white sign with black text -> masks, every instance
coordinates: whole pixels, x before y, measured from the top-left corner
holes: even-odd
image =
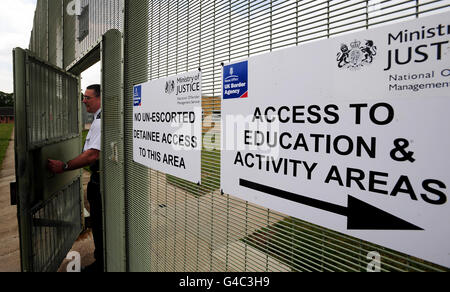
[[[151,81],[134,87],[133,136],[133,155],[134,161],[148,167],[194,183],[201,183],[201,155],[202,141],[201,137],[202,115],[201,105],[202,101],[202,75],[200,71],[196,71]]]
[[[224,66],[223,75],[221,184],[223,192],[309,222],[418,257],[450,268],[450,208],[449,197],[450,175],[450,12],[429,17],[350,34],[327,40],[319,41],[259,56]]]

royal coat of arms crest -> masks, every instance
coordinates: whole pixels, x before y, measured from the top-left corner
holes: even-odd
[[[377,47],[375,46],[373,41],[369,40],[366,41],[365,45],[362,45],[362,42],[356,40],[350,44],[350,49],[347,44],[342,44],[340,50],[342,51],[338,53],[337,58],[338,66],[339,68],[358,69],[373,62],[374,58],[377,54]]]
[[[171,80],[172,81],[167,81],[166,83],[165,90],[166,94],[172,94],[175,90],[175,81]]]

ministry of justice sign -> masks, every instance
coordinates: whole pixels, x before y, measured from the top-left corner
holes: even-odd
[[[450,182],[450,41],[450,13],[430,17],[351,34],[259,56],[224,66],[223,73],[221,185],[224,192],[271,209],[359,238],[391,248],[450,268],[450,205],[448,201]]]
[[[133,136],[133,155],[134,161],[150,168],[196,183],[201,183],[201,154],[202,142],[201,136],[202,114],[201,104],[202,92],[202,77],[201,72],[196,71],[151,81],[134,87]]]

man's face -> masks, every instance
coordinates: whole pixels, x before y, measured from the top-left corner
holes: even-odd
[[[101,102],[100,97],[96,97],[95,90],[89,89],[87,89],[84,95],[84,98],[82,102],[85,104],[87,112],[90,113],[96,113],[101,106]]]

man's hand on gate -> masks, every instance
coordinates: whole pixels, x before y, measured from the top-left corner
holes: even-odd
[[[65,163],[61,161],[53,160],[49,159],[47,165],[48,170],[53,173],[56,174],[60,174],[64,172],[64,169]]]

